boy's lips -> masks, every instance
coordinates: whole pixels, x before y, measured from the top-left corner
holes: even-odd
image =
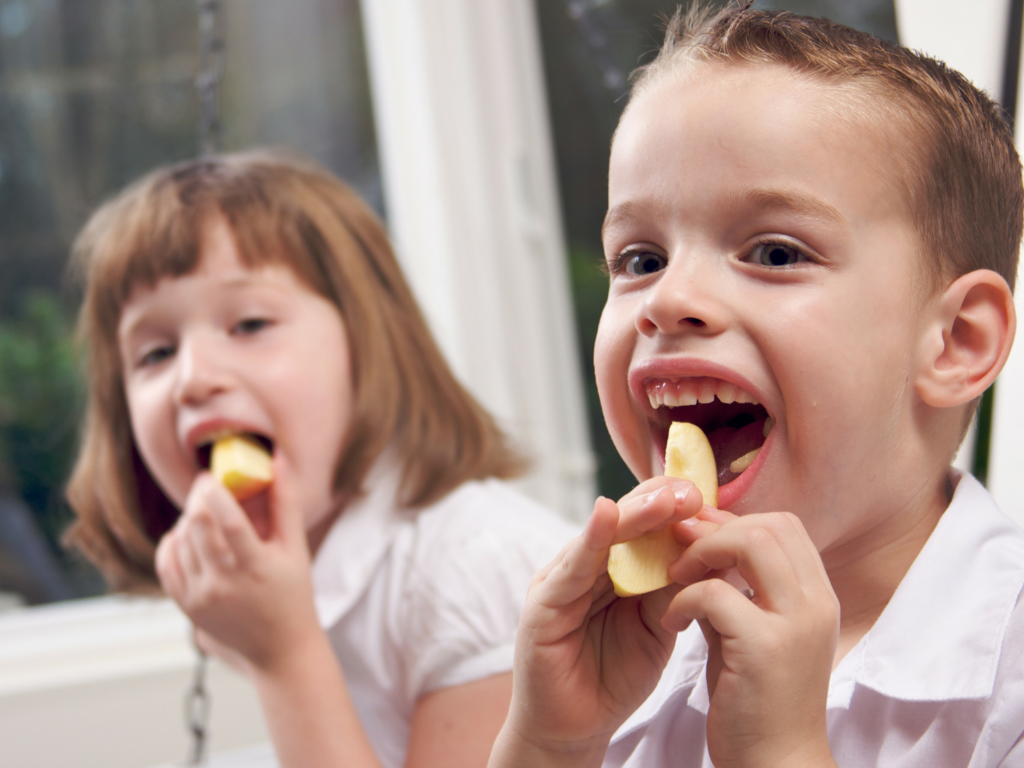
[[[702,429],[708,437],[715,455],[719,479],[719,507],[728,508],[746,492],[765,463],[767,452],[764,448],[774,423],[766,408],[759,403],[759,398],[750,385],[739,380],[727,380],[714,375],[672,374],[651,370],[648,375],[635,378],[631,382],[635,397],[647,413],[654,445],[662,465],[669,426],[674,421],[693,423]]]

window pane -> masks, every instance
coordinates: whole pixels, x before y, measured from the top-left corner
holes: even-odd
[[[13,602],[37,603],[101,592],[98,575],[59,545],[60,534],[72,517],[61,495],[75,447],[82,392],[72,355],[70,330],[78,298],[63,276],[70,243],[90,212],[109,195],[154,166],[189,158],[198,153],[201,110],[195,82],[199,67],[199,3],[195,0],[10,0],[0,3],[0,609]],[[223,0],[226,54],[220,97],[223,148],[230,150],[263,144],[286,145],[312,157],[351,182],[378,210],[382,210],[380,185],[358,0]]]

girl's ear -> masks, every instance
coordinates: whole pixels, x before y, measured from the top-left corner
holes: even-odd
[[[915,385],[916,391],[926,403],[934,407],[953,407],[967,403],[983,394],[1001,371],[1009,355],[1016,327],[1016,317],[1013,297],[1007,282],[992,270],[977,270],[966,274],[955,281],[937,298],[932,319],[926,326],[922,347],[922,356]]]

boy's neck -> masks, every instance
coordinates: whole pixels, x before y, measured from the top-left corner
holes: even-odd
[[[884,610],[904,577],[938,523],[951,498],[951,478],[947,469],[923,485],[913,504],[888,517],[885,523],[852,541],[821,553],[832,586],[841,604],[840,634],[833,669],[871,628]]]

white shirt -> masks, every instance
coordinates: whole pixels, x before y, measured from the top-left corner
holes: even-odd
[[[404,766],[412,714],[418,699],[429,692],[511,670],[518,620],[531,577],[579,531],[571,524],[496,480],[466,483],[432,506],[413,511],[395,511],[396,474],[376,471],[367,482],[368,495],[346,508],[325,539],[313,562],[313,578],[319,616],[339,659],[361,721],[385,768]]]
[[[1002,514],[986,490],[969,474],[960,479],[951,503],[875,625],[833,670],[829,686],[827,720],[831,750],[840,768],[868,766],[939,768],[950,767],[1024,766],[1024,605],[1020,601],[1024,578],[1024,531]],[[710,705],[704,669],[708,649],[696,624],[678,636],[676,649],[654,693],[617,732],[606,758],[605,768],[624,766],[650,768],[712,766],[706,750],[706,714]]]

